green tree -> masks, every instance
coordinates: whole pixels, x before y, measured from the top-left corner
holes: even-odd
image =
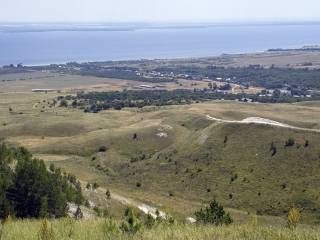
[[[51,166],[51,171],[47,170],[46,166],[43,161],[33,158],[31,154],[24,148],[9,148],[5,145],[1,143],[0,148],[0,218],[4,219],[10,214],[14,215],[21,218],[32,217],[38,218],[51,217],[62,217],[66,215],[68,209],[67,202],[83,203],[83,198],[79,182],[62,174],[60,169]],[[9,164],[13,158],[16,163],[13,171]]]
[[[233,221],[230,215],[230,214],[225,212],[223,206],[222,206],[215,200],[214,200],[210,202],[209,206],[208,206],[203,209],[201,208],[199,211],[195,212],[196,219],[197,223],[210,224],[212,224],[217,226],[224,225],[222,224],[228,225],[232,223]]]

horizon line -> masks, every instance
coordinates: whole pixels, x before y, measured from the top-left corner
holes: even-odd
[[[301,23],[308,24],[320,24],[320,19],[316,20],[311,20],[305,19],[307,20],[226,20],[222,21],[210,20],[200,20],[202,21],[195,20],[169,21],[171,20],[155,21],[151,21],[147,20],[143,21],[1,21],[0,19],[0,24],[230,24],[234,25],[241,24],[297,24]]]

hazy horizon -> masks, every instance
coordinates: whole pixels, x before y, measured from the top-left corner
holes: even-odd
[[[155,25],[159,24],[164,25],[164,24],[171,25],[187,25],[192,24],[200,26],[207,25],[240,25],[269,24],[320,24],[320,19],[316,20],[280,20],[276,21],[268,20],[263,20],[241,21],[226,21],[228,20],[222,21],[59,21],[4,21],[0,21],[0,24],[10,24],[14,25],[23,24],[30,25],[35,24],[33,25],[40,24],[38,25],[44,24],[42,25],[49,24],[55,24],[59,25],[68,24],[99,25],[108,24],[112,25],[113,24],[126,25],[124,24],[139,25],[143,24],[148,25]]]
[[[125,23],[132,22],[165,23],[169,22],[176,23],[200,23],[211,22],[215,23],[246,22],[273,22],[320,21],[320,3],[316,0],[306,0],[303,2],[296,0],[284,0],[280,1],[274,0],[265,1],[241,0],[224,0],[223,2],[215,0],[160,0],[134,0],[70,0],[66,1],[60,0],[51,1],[47,0],[31,0],[27,1],[23,0],[2,0],[0,12],[0,22],[21,23]]]

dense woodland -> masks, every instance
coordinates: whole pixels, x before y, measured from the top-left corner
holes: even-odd
[[[122,79],[138,81],[149,82],[157,83],[158,82],[169,82],[174,80],[171,78],[156,78],[158,77],[149,78],[135,74],[137,73],[135,72],[139,70],[135,68],[123,67],[102,67],[104,68],[88,65],[90,66],[82,66],[79,71],[73,72],[84,76],[91,76],[109,78]]]
[[[68,202],[73,202],[79,205],[84,201],[81,191],[81,186],[74,176],[62,173],[60,169],[51,165],[49,170],[46,166],[43,161],[33,158],[31,154],[24,147],[18,148],[10,147],[3,143],[0,143],[0,219],[6,218],[9,215],[21,218],[56,217],[62,217],[66,216],[68,209]]]
[[[302,69],[290,68],[275,68],[277,67],[265,68],[258,65],[256,66],[234,68],[230,68],[210,66],[206,67],[186,66],[162,67],[157,68],[154,70],[163,73],[187,74],[192,77],[207,77],[211,79],[220,78],[229,78],[232,82],[244,85],[257,86],[263,87],[269,89],[275,89],[284,87],[289,85],[293,88],[298,88],[303,89],[307,88],[314,89],[320,89],[320,70],[316,69],[312,70],[307,68]]]
[[[147,106],[154,106],[177,105],[188,104],[212,100],[235,100],[268,103],[279,103],[303,101],[320,99],[316,97],[312,98],[296,98],[289,96],[283,96],[279,95],[271,96],[261,96],[254,94],[228,94],[206,90],[189,90],[180,89],[171,91],[163,90],[148,90],[136,91],[132,90],[128,91],[98,92],[80,93],[75,96],[70,95],[57,97],[60,102],[60,106],[65,107],[70,107],[82,109],[86,112],[93,112],[95,113],[104,110],[113,109],[120,110],[125,107],[133,108],[134,107],[141,108]]]

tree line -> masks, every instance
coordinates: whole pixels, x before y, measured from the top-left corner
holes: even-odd
[[[236,94],[211,91],[206,89],[202,90],[194,89],[195,90],[177,89],[172,91],[162,90],[143,90],[139,91],[135,90],[115,91],[109,92],[97,92],[79,93],[75,96],[68,95],[66,96],[59,96],[58,99],[61,107],[69,107],[82,109],[86,112],[91,112],[96,113],[103,110],[113,109],[120,110],[125,107],[132,108],[141,108],[147,106],[156,106],[175,105],[190,104],[196,102],[202,102],[212,100],[233,100],[248,101],[266,103],[286,103],[310,100],[317,100],[317,97],[309,98],[297,98],[289,96],[283,96],[279,95],[271,96],[261,96],[257,94],[248,94],[242,93]]]
[[[206,78],[214,79],[218,78],[229,79],[233,82],[243,85],[256,86],[263,87],[269,89],[274,89],[286,87],[290,85],[291,88],[297,88],[302,89],[306,88],[311,89],[320,89],[320,69],[312,69],[304,68],[300,69],[294,68],[283,68],[275,67],[265,68],[259,65],[254,65],[246,67],[225,67],[209,66],[205,67],[195,66],[179,66],[159,67],[154,70],[166,74],[172,73],[177,74],[185,74],[190,76],[190,78]]]

